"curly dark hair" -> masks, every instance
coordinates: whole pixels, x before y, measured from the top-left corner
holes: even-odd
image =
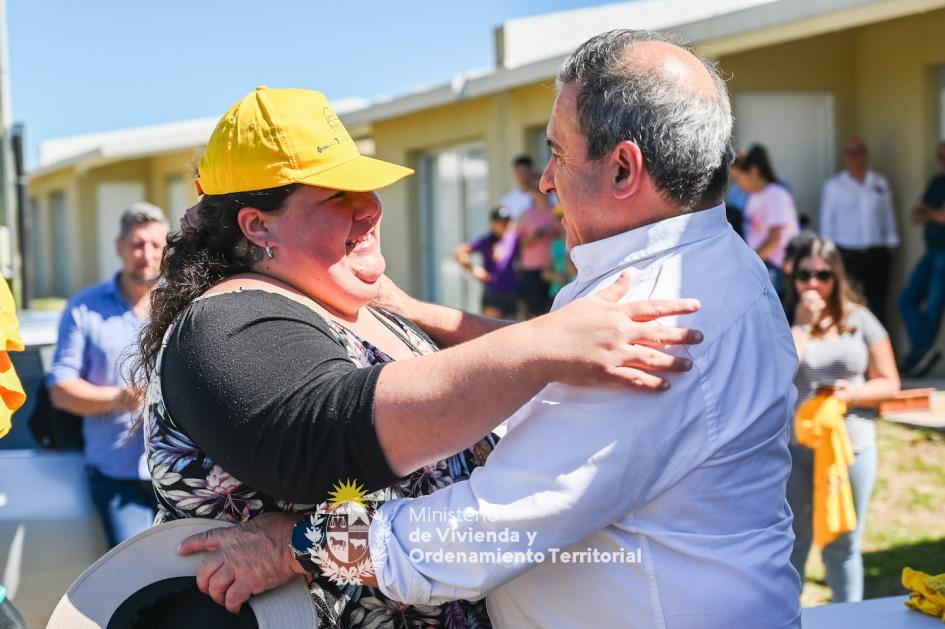
[[[151,318],[141,331],[138,342],[139,349],[138,358],[133,371],[133,381],[143,388],[158,367],[156,363],[166,331],[181,312],[197,297],[224,278],[253,270],[253,265],[262,259],[262,249],[248,242],[237,222],[238,212],[245,207],[253,207],[265,212],[275,212],[283,208],[287,199],[302,184],[291,184],[264,190],[202,196],[197,209],[200,226],[195,230],[184,230],[170,235],[162,258],[160,279],[151,294]]]

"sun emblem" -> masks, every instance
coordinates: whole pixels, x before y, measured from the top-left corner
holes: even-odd
[[[347,480],[336,482],[328,495],[329,500],[318,509],[318,515],[323,526],[325,535],[324,542],[312,554],[313,561],[320,566],[323,575],[339,585],[361,585],[363,579],[374,574],[374,569],[369,550],[369,534],[371,519],[367,506],[367,497],[364,487],[356,481]]]
[[[356,504],[363,508],[366,506],[366,494],[363,486],[356,481],[352,481],[348,479],[345,481],[339,481],[333,486],[333,490],[329,492],[329,508],[334,508],[341,504],[348,502]]]

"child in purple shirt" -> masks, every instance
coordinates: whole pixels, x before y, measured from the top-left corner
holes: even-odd
[[[490,214],[490,232],[470,242],[459,245],[454,251],[454,256],[458,263],[484,284],[481,305],[483,315],[495,318],[516,318],[518,311],[518,281],[515,266],[519,253],[519,241],[516,232],[512,227],[511,215],[506,207],[500,206],[493,209]],[[469,258],[473,252],[480,253],[482,260],[481,266],[473,266]]]

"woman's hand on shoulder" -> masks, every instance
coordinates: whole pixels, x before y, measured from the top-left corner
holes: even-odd
[[[692,368],[691,360],[668,352],[672,346],[699,344],[704,336],[698,330],[662,325],[656,321],[663,317],[691,314],[701,307],[696,299],[648,300],[631,303],[618,303],[630,288],[630,276],[625,272],[613,285],[592,296],[576,300],[557,311],[528,322],[539,330],[537,336],[551,355],[550,359],[554,372],[551,380],[578,386],[629,386],[641,389],[659,391],[668,388],[669,382],[655,374],[662,372],[684,372]]]

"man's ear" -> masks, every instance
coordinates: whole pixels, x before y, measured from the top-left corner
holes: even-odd
[[[275,241],[275,236],[269,228],[268,221],[269,215],[255,207],[247,206],[240,209],[237,216],[237,223],[243,234],[251,244],[263,248],[267,243],[271,243]]]
[[[624,141],[617,144],[611,153],[613,179],[611,183],[615,198],[624,199],[636,193],[643,181],[644,162],[642,153],[637,145],[630,141]]]

